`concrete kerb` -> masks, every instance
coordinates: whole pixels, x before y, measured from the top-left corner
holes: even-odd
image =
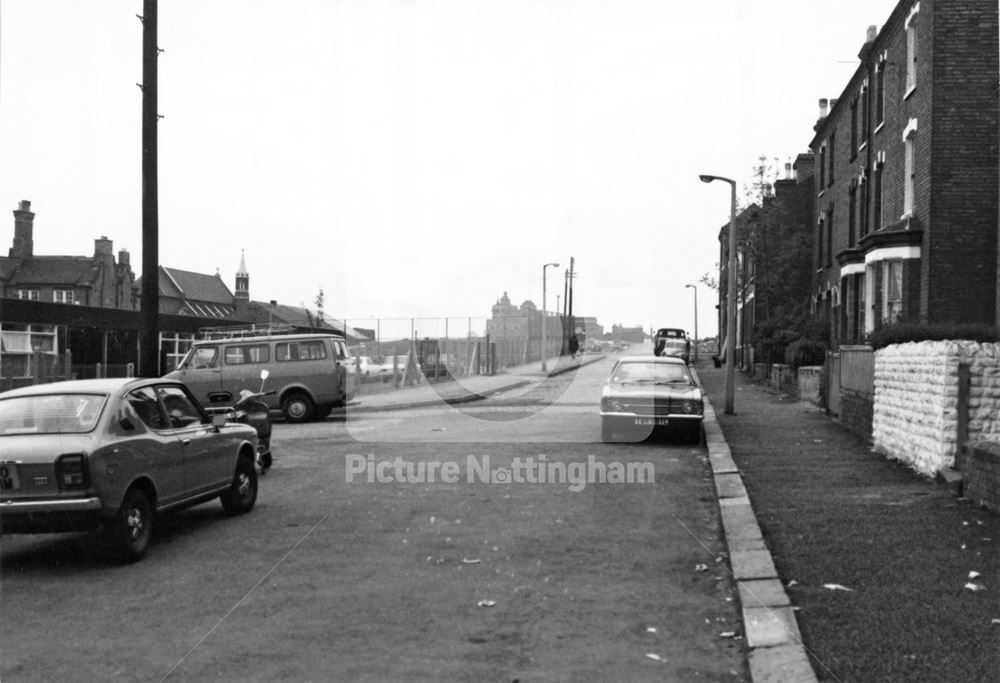
[[[710,465],[712,469],[721,519],[732,572],[739,591],[751,679],[755,683],[812,683],[817,681],[799,631],[791,603],[777,574],[770,552],[767,548],[740,475],[714,410],[706,396],[703,424]],[[701,384],[696,370],[692,368],[696,381]]]
[[[510,376],[510,381],[501,382],[485,391],[478,391],[468,390],[464,393],[454,396],[443,396],[439,394],[429,398],[424,398],[407,401],[393,402],[382,405],[365,405],[363,400],[359,402],[348,404],[345,411],[352,412],[383,412],[428,407],[444,404],[453,405],[482,400],[496,394],[514,390],[537,382],[545,378],[559,375],[599,361],[604,359],[606,355],[602,354],[597,356],[581,358],[579,362],[569,364],[544,374],[538,373],[538,379],[515,375]],[[433,386],[426,384],[422,386]]]

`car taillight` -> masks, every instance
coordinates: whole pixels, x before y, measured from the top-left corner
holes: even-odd
[[[87,488],[90,483],[88,469],[85,456],[81,454],[67,454],[59,457],[56,463],[56,477],[60,490],[67,490]]]

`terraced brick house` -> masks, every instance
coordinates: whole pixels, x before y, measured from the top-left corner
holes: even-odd
[[[857,69],[838,98],[820,101],[820,114],[810,146],[816,159],[812,304],[817,315],[827,322],[832,345],[861,341],[871,332],[895,321],[996,324],[998,315],[998,89],[998,3],[994,0],[901,0],[880,31],[869,26]]]

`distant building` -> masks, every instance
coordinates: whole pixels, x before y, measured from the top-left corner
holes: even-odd
[[[0,256],[0,297],[107,308],[135,310],[139,306],[133,290],[135,277],[130,265],[129,251],[120,250],[116,261],[112,241],[103,235],[95,240],[94,254],[90,256],[35,255],[33,243],[34,214],[30,209],[30,201],[22,200],[14,213],[14,234],[12,246],[6,257]]]

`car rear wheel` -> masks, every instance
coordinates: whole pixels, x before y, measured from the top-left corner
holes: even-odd
[[[133,487],[127,491],[120,507],[116,518],[109,529],[114,554],[123,562],[134,562],[142,558],[146,551],[152,535],[154,519],[154,508],[148,493],[143,488]]]
[[[315,407],[312,401],[306,394],[299,392],[293,392],[286,396],[282,403],[282,411],[286,419],[290,422],[297,423],[306,422],[312,419],[315,412]]]
[[[258,484],[257,472],[252,460],[246,457],[240,457],[237,463],[233,478],[229,488],[220,497],[224,509],[231,514],[243,514],[252,510],[257,496]]]

